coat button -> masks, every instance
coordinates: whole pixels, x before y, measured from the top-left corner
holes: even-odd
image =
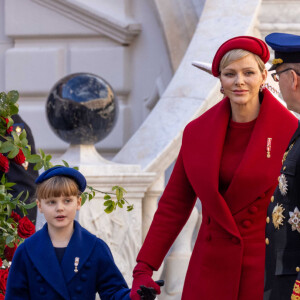
[[[212,237],[211,238],[211,234],[208,234],[206,237],[206,241],[211,241]]]
[[[269,245],[269,239],[267,237],[265,240],[266,245]]]
[[[298,271],[299,273],[300,269],[297,265],[296,270],[297,273]]]
[[[86,262],[84,266],[86,269],[92,268],[91,267],[91,263],[90,262]]]
[[[43,278],[39,275],[36,277],[36,281],[40,283],[44,282],[43,281]]]
[[[87,275],[83,273],[82,275],[81,273],[81,277],[80,277],[82,281],[86,281],[87,279]]]
[[[267,193],[263,193],[258,197],[261,199],[265,198],[266,194]]]
[[[255,205],[252,206],[248,209],[249,213],[253,214],[257,213],[258,209],[257,206],[253,206]]]
[[[240,240],[236,237],[232,237],[231,240],[234,244],[239,244],[240,242]]]
[[[82,291],[82,287],[81,286],[77,286],[76,288],[76,292],[79,293],[83,292]]]
[[[270,217],[267,217],[266,219],[266,223],[269,223],[270,221]]]
[[[251,227],[252,223],[250,220],[245,220],[242,222],[242,226],[245,228],[247,228]]]
[[[41,295],[45,295],[46,293],[46,292],[45,288],[41,287],[39,291]]]
[[[284,166],[283,169],[284,171],[286,168],[286,166]]]
[[[274,196],[271,197],[271,202],[274,202]]]

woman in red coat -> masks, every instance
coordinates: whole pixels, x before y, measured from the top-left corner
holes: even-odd
[[[218,50],[212,63],[212,74],[220,79],[225,98],[201,116],[187,125],[183,134],[182,146],[170,180],[159,202],[158,208],[142,248],[137,258],[137,264],[133,273],[134,278],[131,299],[141,299],[136,292],[140,285],[151,286],[159,293],[159,288],[151,278],[153,271],[159,268],[170,247],[186,222],[194,206],[197,197],[201,200],[203,219],[187,272],[182,296],[183,300],[258,300],[263,299],[266,212],[269,202],[277,183],[282,157],[288,143],[298,124],[297,119],[273,97],[266,88],[262,88],[267,75],[264,63],[270,58],[267,46],[262,40],[248,36],[242,36],[227,40]]]

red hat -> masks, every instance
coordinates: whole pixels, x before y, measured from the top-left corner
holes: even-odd
[[[239,36],[228,40],[221,45],[217,51],[214,57],[212,64],[212,74],[216,77],[220,76],[219,67],[220,61],[227,52],[234,49],[241,49],[246,50],[255,54],[259,56],[265,64],[269,60],[270,54],[267,46],[265,42],[257,38],[250,36]]]

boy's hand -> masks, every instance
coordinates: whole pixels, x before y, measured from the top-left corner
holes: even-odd
[[[140,295],[141,299],[146,300],[153,300],[155,299],[157,294],[154,288],[150,287],[146,287],[142,285],[141,285],[139,290],[136,292]],[[164,285],[164,281],[162,280],[158,280],[160,281],[155,281],[159,286],[163,286]]]

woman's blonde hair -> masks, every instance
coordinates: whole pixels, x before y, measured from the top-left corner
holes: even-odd
[[[231,63],[234,61],[241,59],[250,54],[253,55],[258,64],[259,69],[262,73],[265,69],[265,65],[264,63],[259,56],[253,53],[246,50],[240,49],[235,49],[228,51],[222,58],[219,65],[219,70],[220,72],[225,68]]]
[[[37,185],[36,192],[36,197],[38,200],[52,198],[50,197],[71,196],[79,196],[81,193],[77,184],[74,180],[68,177],[64,176],[55,176],[48,179]]]

